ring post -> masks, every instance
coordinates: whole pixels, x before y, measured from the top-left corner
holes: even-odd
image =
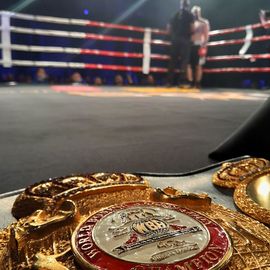
[[[143,74],[149,74],[150,70],[151,58],[151,30],[150,28],[146,28],[144,34],[143,54],[143,64],[142,71],[143,69]]]
[[[1,29],[2,29],[1,33],[2,47],[2,59],[3,67],[10,68],[8,67],[12,67],[11,45],[11,38],[10,25],[10,21],[11,13],[9,12],[2,12],[0,13],[1,17]]]

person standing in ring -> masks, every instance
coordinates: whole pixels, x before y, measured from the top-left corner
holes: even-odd
[[[207,43],[209,39],[209,35],[210,27],[209,21],[204,18],[202,18],[201,13],[201,8],[198,6],[194,6],[191,11],[195,18],[194,31],[192,37],[192,45],[191,49],[190,62],[189,61],[187,76],[188,74],[188,79],[191,83],[194,88],[201,88],[200,84],[202,79],[203,73],[202,66],[205,62],[206,57],[207,53]]]
[[[194,17],[190,10],[190,4],[189,0],[180,0],[180,8],[178,11],[171,19],[168,26],[168,30],[171,41],[170,59],[168,69],[167,86],[172,86],[174,82],[174,75],[177,68],[178,60],[179,64],[178,66],[180,71],[179,80],[178,82],[180,86],[187,85],[187,78],[186,74],[190,56],[191,44],[191,37],[194,30]]]

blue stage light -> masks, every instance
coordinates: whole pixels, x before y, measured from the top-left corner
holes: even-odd
[[[89,10],[88,9],[84,9],[84,15],[88,15],[89,14]]]

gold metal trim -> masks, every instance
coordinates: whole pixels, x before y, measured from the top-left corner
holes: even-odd
[[[219,270],[223,269],[226,265],[228,265],[232,258],[234,252],[233,243],[232,237],[228,234],[227,229],[227,228],[223,226],[216,220],[211,217],[213,216],[208,214],[210,213],[206,213],[203,211],[197,211],[191,210],[194,212],[196,212],[210,220],[215,223],[219,224],[224,230],[224,232],[229,241],[229,244],[228,251],[220,262],[209,269],[212,270]],[[83,223],[89,218],[95,214],[94,212],[92,215],[87,218],[78,225],[74,231],[72,235],[71,242],[72,250],[76,259],[78,259],[80,266],[85,270],[91,269],[95,270],[99,270],[100,268],[92,264],[85,260],[83,256],[79,253],[76,247],[75,237],[76,237],[78,231]],[[204,197],[208,197],[204,194],[197,194],[193,193],[191,197],[191,200],[194,196],[200,198],[201,196]],[[209,244],[210,240],[210,233],[206,226],[203,224],[201,224],[205,229],[209,237],[208,243],[206,246]],[[171,265],[168,263],[159,263],[162,265]],[[100,209],[100,211],[107,209],[109,207],[104,208]],[[164,190],[171,189],[171,187],[168,187],[168,188]],[[210,208],[207,209],[211,212]],[[157,202],[157,200],[156,200],[152,202]],[[234,270],[238,269],[242,269],[240,268],[237,268]],[[211,205],[214,207],[215,208],[215,205]],[[184,192],[179,191],[179,192],[184,193]],[[246,268],[242,270],[247,270]],[[217,204],[216,206],[219,207]]]
[[[29,270],[33,269],[40,270],[64,270],[68,269],[79,270],[74,261],[75,257],[70,250],[71,246],[70,241],[73,233],[79,223],[93,213],[109,206],[134,201],[151,201],[151,195],[155,190],[148,185],[146,180],[137,175],[113,174],[101,174],[83,176],[63,177],[54,181],[44,181],[28,188],[18,198],[16,206],[19,214],[25,215],[24,208],[30,207],[33,213],[22,217],[15,223],[0,231],[0,270]],[[208,206],[208,197],[192,194],[191,198],[186,192],[165,189],[160,198],[172,200],[181,206],[193,209],[190,202],[201,203],[203,198],[207,201],[207,207],[203,209],[197,208],[197,212],[213,220],[224,228],[232,239],[233,249],[231,260],[229,255],[223,266],[225,270],[270,269],[270,229],[261,223],[240,213],[227,209],[222,206],[212,203]],[[263,209],[261,217],[262,222],[269,221],[269,213]],[[270,172],[270,168],[252,175],[251,179]],[[241,195],[244,200],[246,208],[250,208],[249,201]],[[53,261],[53,266],[48,265],[44,268],[43,262]],[[245,185],[248,178],[241,184],[235,195]],[[260,209],[255,206],[254,211],[260,213]],[[180,194],[184,194],[185,204]],[[118,189],[116,182],[122,186]]]
[[[270,210],[267,209],[263,207],[257,203],[251,198],[247,192],[247,188],[250,183],[261,177],[268,175],[270,175],[270,168],[268,168],[255,174],[249,177],[244,181],[240,184],[237,187],[234,192],[234,200],[237,206],[246,214],[250,216],[263,223],[270,225]]]
[[[249,159],[244,159],[240,161],[231,163],[232,162],[229,162],[223,163],[221,169],[214,174],[213,173],[212,182],[216,185],[221,187],[230,188],[235,188],[243,181],[250,176],[254,175],[256,173],[261,171],[270,166],[270,161],[260,158],[247,158]]]

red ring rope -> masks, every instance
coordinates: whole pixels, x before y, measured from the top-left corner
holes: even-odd
[[[233,72],[238,73],[259,73],[270,72],[270,67],[266,67],[256,68],[257,67],[251,68],[243,68],[229,67],[227,68],[222,68],[204,69],[204,73],[229,73]]]
[[[138,32],[144,32],[146,28],[134,26],[117,24],[102,22],[86,20],[78,19],[70,19],[55,17],[47,16],[31,15],[19,13],[3,12],[8,13],[12,16],[11,17],[24,20],[29,20],[43,22],[47,22],[59,24],[81,25],[86,26],[105,28],[114,29],[124,30]],[[213,36],[238,32],[245,31],[246,26],[242,26],[238,27],[230,28],[218,30],[214,30],[210,32],[210,36]],[[167,31],[159,29],[151,29],[152,33],[167,35],[168,33]],[[265,27],[266,26],[260,23],[249,25],[253,29]]]
[[[132,31],[137,32],[145,32],[145,28],[141,27],[132,26],[126,25],[122,25],[109,23],[94,21],[88,21],[86,24],[86,26],[102,27],[112,29],[116,29]],[[165,35],[168,34],[167,31],[162,30],[158,29],[151,29],[151,31],[152,33]]]
[[[241,27],[230,28],[218,30],[214,30],[210,32],[210,36],[213,36],[225,34],[241,32],[246,30],[246,26],[239,26]],[[265,27],[260,23],[258,23],[256,24],[250,25],[251,28],[254,29]]]
[[[209,61],[216,61],[233,60],[248,60],[265,59],[270,59],[270,54],[249,54],[245,55],[233,55],[215,56],[207,57],[206,60]]]
[[[217,46],[232,45],[241,44],[245,42],[247,40],[243,39],[235,39],[233,40],[225,40],[210,42],[206,45],[209,46]],[[265,35],[263,36],[255,37],[249,40],[253,42],[266,41],[270,40],[270,35]]]

